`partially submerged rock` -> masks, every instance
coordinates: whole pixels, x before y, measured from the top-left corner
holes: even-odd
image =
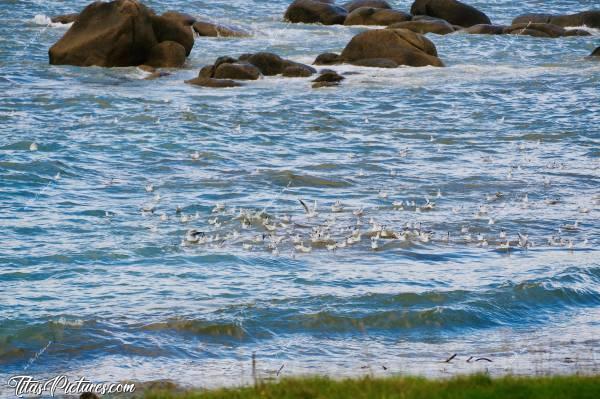
[[[56,23],[67,24],[75,22],[78,18],[79,17],[79,13],[74,13],[70,14],[61,15],[55,16],[50,18],[52,23]]]
[[[329,70],[325,70],[327,71],[322,71],[321,75],[314,80],[312,87],[314,88],[327,87],[338,86],[342,80],[346,79],[335,71]]]
[[[238,87],[243,85],[233,80],[225,79],[220,79],[201,77],[197,77],[197,78],[185,81],[185,83],[199,86],[203,87],[216,88],[223,88]]]
[[[447,20],[450,24],[464,27],[468,27],[479,24],[491,24],[490,20],[486,14],[471,6],[456,0],[415,0],[411,8],[411,14],[416,15],[426,15]]]
[[[567,36],[590,35],[589,32],[581,30],[567,30],[560,26],[547,23],[530,23],[524,23],[514,24],[504,29],[504,34],[527,35],[537,37],[544,37],[555,38]]]
[[[470,34],[481,34],[496,35],[503,34],[506,27],[502,25],[484,24],[479,24],[460,30],[463,32]]]
[[[409,14],[395,10],[382,8],[360,7],[351,12],[346,18],[344,24],[348,26],[355,25],[377,25],[386,26],[394,23],[408,21],[413,17]]]
[[[284,20],[294,23],[321,23],[325,25],[343,24],[348,12],[342,7],[335,5],[333,1],[329,0],[296,0],[290,4],[284,15]]]
[[[315,65],[333,65],[342,63],[342,60],[339,54],[333,53],[325,53],[318,55],[314,62],[312,63]]]
[[[443,20],[437,19],[432,20],[422,20],[402,22],[393,24],[387,27],[393,29],[407,29],[420,34],[433,33],[443,35],[451,33],[455,31],[452,25],[447,22]]]
[[[186,60],[186,50],[181,44],[171,41],[164,41],[154,46],[150,51],[148,57],[145,62],[146,65],[157,68],[163,67],[166,68],[175,68],[183,66]]]
[[[209,37],[249,37],[251,34],[239,28],[223,25],[205,21],[196,21],[193,25],[193,29],[198,36]]]
[[[258,68],[251,64],[247,63],[239,62],[233,63],[223,63],[216,67],[214,71],[213,77],[217,79],[251,80],[256,80],[260,78],[261,74]]]
[[[437,57],[437,51],[434,44],[423,35],[404,29],[378,29],[363,32],[353,37],[342,52],[341,57],[343,61],[351,64],[357,61],[368,59],[388,59],[393,61],[399,65],[405,65],[418,67],[423,66],[444,66],[443,62]]]
[[[600,28],[600,10],[592,10],[590,11],[586,11],[573,14],[559,15],[534,13],[532,14],[526,14],[516,17],[512,22],[513,25],[524,23],[548,23],[564,27],[570,27],[585,26],[593,28]]]
[[[600,47],[597,47],[590,55],[590,57],[600,57]]]
[[[379,8],[386,9],[390,9],[392,8],[388,2],[384,0],[353,0],[346,3],[342,6],[350,13],[356,9],[363,7]]]
[[[94,65],[107,67],[140,65],[144,63],[148,57],[150,50],[158,43],[153,28],[152,13],[150,9],[134,0],[118,0],[108,3],[96,2],[89,5],[81,12],[77,20],[59,41],[50,48],[49,53],[50,64],[60,65],[65,64],[81,66],[90,66]]]
[[[51,64],[62,65],[117,67],[150,64],[158,66],[181,66],[185,60],[181,60],[179,46],[173,45],[176,43],[183,47],[185,56],[189,55],[194,44],[193,34],[189,25],[190,17],[180,13],[170,12],[157,16],[152,10],[136,0],[117,0],[109,2],[95,2],[87,6],[78,16],[73,24],[61,39],[49,49],[49,60]]]

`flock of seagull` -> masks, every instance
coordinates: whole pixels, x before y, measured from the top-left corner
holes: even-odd
[[[411,200],[391,199],[388,191],[380,190],[377,194],[377,199],[382,205],[367,207],[350,206],[339,200],[320,208],[318,202],[297,198],[297,208],[283,212],[273,212],[269,210],[273,202],[263,209],[251,209],[216,203],[207,219],[203,219],[199,213],[187,214],[178,205],[173,215],[157,214],[161,222],[175,221],[188,227],[180,243],[182,247],[200,246],[209,249],[240,247],[245,251],[266,252],[276,256],[287,252],[293,256],[319,250],[336,251],[348,248],[360,248],[375,251],[431,244],[450,245],[460,244],[506,252],[514,250],[525,250],[540,246],[560,247],[569,249],[590,247],[590,243],[579,220],[560,225],[553,234],[545,238],[533,238],[523,232],[510,233],[504,228],[495,228],[496,220],[492,215],[495,203],[502,209],[507,203],[504,193],[498,192],[486,195],[484,203],[479,206],[472,216],[479,228],[464,224],[454,231],[434,231],[421,222],[414,220],[424,213],[438,211],[438,202],[444,201],[444,196],[439,188],[433,199],[426,195],[423,200]],[[161,199],[160,194],[154,193],[153,202],[142,207],[142,213],[156,215],[155,207]],[[528,207],[529,198],[526,193],[519,201],[522,207]],[[593,205],[600,205],[600,194],[592,197]],[[578,212],[585,214],[592,212],[589,208],[579,207]],[[384,211],[387,223],[380,222],[377,217]],[[155,189],[152,183],[145,187],[146,192],[153,193]],[[558,199],[544,199],[546,205],[556,204]],[[452,212],[456,214],[462,211],[462,207],[453,207]],[[191,153],[191,159],[199,159],[199,153]],[[291,182],[280,192],[280,196],[291,186]],[[390,218],[389,211],[402,216]],[[359,175],[365,175],[361,169]],[[545,178],[544,184],[550,184]],[[577,233],[580,237],[576,242]]]

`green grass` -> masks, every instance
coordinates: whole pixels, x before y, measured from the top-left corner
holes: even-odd
[[[150,399],[165,399],[169,398],[184,399],[252,399],[256,398],[307,399],[313,398],[324,399],[390,399],[394,398],[411,399],[494,399],[498,398],[517,399],[552,399],[557,398],[596,399],[600,398],[600,376],[511,377],[491,378],[486,375],[474,375],[443,380],[431,380],[413,377],[371,378],[336,380],[319,377],[283,379],[279,382],[259,384],[255,387],[248,387],[231,389],[182,391],[178,390],[151,390],[143,393],[142,397]]]

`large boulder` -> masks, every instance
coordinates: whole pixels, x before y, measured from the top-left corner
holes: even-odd
[[[487,15],[473,7],[456,0],[415,0],[411,8],[411,14],[416,15],[427,15],[438,18],[444,19],[453,25],[457,25],[463,27],[468,27],[479,24],[492,24]]]
[[[184,47],[177,42],[169,41],[164,41],[154,46],[150,51],[148,57],[145,62],[146,65],[157,68],[161,67],[170,68],[175,68],[183,66],[186,60],[186,51]]]
[[[408,21],[413,17],[409,14],[396,10],[380,8],[362,7],[356,9],[349,14],[344,21],[344,25],[350,26],[351,25],[379,25],[386,26],[394,23]]]
[[[93,65],[106,67],[133,66],[143,64],[146,60],[151,49],[158,43],[153,28],[153,15],[151,10],[142,4],[134,0],[118,0],[107,3],[95,2],[87,6],[79,15],[77,19],[61,39],[49,49],[49,64],[85,66]]]
[[[393,29],[407,29],[420,34],[433,33],[443,35],[451,33],[455,31],[452,25],[445,21],[440,19],[436,19],[434,20],[422,20],[402,22],[393,24],[387,27]]]
[[[600,28],[600,10],[593,10],[589,11],[586,11],[574,14],[564,15],[540,14],[527,14],[519,16],[512,21],[513,25],[524,23],[548,23],[564,27],[587,26],[593,28]]]
[[[344,49],[341,55],[341,59],[345,62],[350,63],[357,61],[369,59],[388,59],[393,61],[400,65],[417,66],[444,66],[443,62],[437,57],[437,51],[434,44],[422,35],[405,29],[379,29],[362,32],[353,37]]]
[[[188,24],[182,21],[179,17],[171,15],[152,16],[152,26],[158,42],[169,41],[173,41],[182,45],[186,51],[186,56],[190,54],[194,44],[194,38],[192,30]]]
[[[343,24],[348,12],[342,7],[333,4],[333,1],[325,0],[295,0],[288,8],[285,13],[284,18],[286,20],[293,23],[321,23],[325,25]]]
[[[243,60],[255,66],[260,70],[263,75],[267,76],[271,76],[281,74],[288,65],[285,60],[278,55],[273,53],[263,52],[257,52],[259,53],[245,55],[240,57],[240,60]]]
[[[384,0],[354,0],[347,3],[342,6],[350,13],[358,8],[365,7],[379,8],[388,9],[392,8],[388,2]]]
[[[237,28],[214,23],[206,21],[196,21],[193,25],[193,29],[198,36],[211,37],[247,37],[251,35],[249,33],[241,29]]]

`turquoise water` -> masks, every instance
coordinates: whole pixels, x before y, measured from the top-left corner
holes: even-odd
[[[256,353],[260,374],[269,375],[284,365],[282,374],[323,373],[346,375],[405,373],[439,375],[487,370],[493,373],[597,372],[600,365],[600,266],[598,248],[600,241],[600,63],[585,58],[600,42],[600,35],[551,39],[511,36],[429,35],[447,68],[404,68],[385,70],[346,66],[333,67],[347,77],[338,89],[313,90],[309,79],[266,78],[229,90],[204,89],[183,84],[218,56],[268,50],[307,64],[324,51],[339,51],[362,27],[290,25],[280,21],[288,1],[148,1],[158,11],[177,9],[251,30],[254,37],[243,39],[198,38],[186,67],[158,80],[144,80],[145,73],[135,68],[107,69],[47,65],[47,50],[67,29],[47,24],[47,16],[80,10],[87,1],[1,1],[0,6],[0,258],[0,379],[16,374],[85,376],[98,381],[169,378],[184,384],[206,386],[239,384],[251,378],[251,354]],[[499,24],[527,11],[574,12],[593,8],[595,1],[551,1],[471,1]],[[398,238],[371,241],[372,230],[393,231]],[[205,233],[202,243],[191,243],[189,229]],[[306,215],[299,198],[311,209],[317,200],[317,216]],[[409,10],[410,1],[391,1],[398,9]],[[489,357],[493,362],[465,362],[470,357]],[[520,247],[518,234],[528,235],[527,249]],[[357,229],[362,239],[344,246]],[[459,356],[449,364],[442,361],[455,352]]]

